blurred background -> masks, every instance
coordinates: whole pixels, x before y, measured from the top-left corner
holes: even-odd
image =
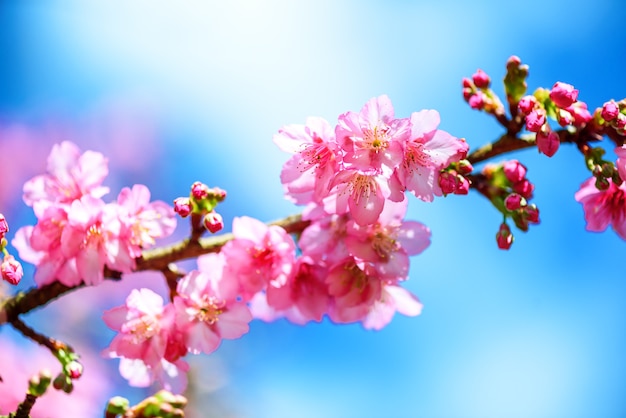
[[[530,66],[529,89],[552,86],[557,80],[573,84],[592,110],[612,98],[626,98],[626,40],[623,35],[626,5],[619,0],[502,2],[494,1],[261,1],[74,1],[22,2],[7,0],[0,3],[0,207],[14,231],[36,219],[20,199],[23,182],[45,170],[45,160],[53,143],[68,139],[82,147],[102,152],[109,158],[111,201],[122,187],[138,183],[149,185],[155,199],[170,201],[185,194],[196,179],[228,191],[228,199],[219,207],[228,227],[235,216],[249,215],[267,222],[300,211],[284,199],[278,173],[288,157],[272,144],[272,136],[285,124],[304,123],[307,116],[322,116],[334,124],[339,113],[358,110],[369,98],[388,93],[400,118],[427,107],[441,112],[441,128],[468,141],[472,149],[497,138],[503,131],[492,118],[471,110],[461,98],[461,79],[480,68],[490,75],[499,94],[506,58],[516,54]],[[625,243],[611,230],[601,234],[586,233],[582,208],[572,197],[588,175],[581,157],[572,147],[562,147],[551,160],[531,149],[505,158],[520,158],[528,167],[528,178],[536,184],[535,201],[541,212],[541,225],[519,233],[509,252],[497,250],[494,238],[502,217],[478,194],[440,198],[430,205],[411,199],[408,218],[423,222],[432,229],[432,245],[412,262],[410,279],[405,285],[425,303],[422,315],[413,319],[399,315],[381,332],[364,331],[359,325],[338,326],[326,321],[301,327],[281,320],[268,324],[256,320],[242,340],[226,341],[214,355],[191,357],[189,417],[311,418],[444,417],[620,417],[626,415],[626,278],[623,268]],[[52,395],[35,416],[99,416],[108,397],[119,394],[137,402],[147,393],[128,386],[117,371],[117,361],[99,358],[113,335],[101,321],[102,310],[122,304],[132,287],[148,286],[164,294],[165,288],[158,274],[139,274],[92,289],[85,289],[26,316],[24,321],[75,346],[84,356],[86,370],[73,396]],[[58,369],[49,353],[3,326],[0,330],[0,398],[23,397],[27,378],[45,362]],[[182,221],[175,238],[182,238],[188,230]],[[20,288],[34,285],[28,276]]]

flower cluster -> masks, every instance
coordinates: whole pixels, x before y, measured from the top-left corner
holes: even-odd
[[[585,102],[578,101],[578,91],[572,85],[561,82],[556,82],[551,90],[540,88],[535,91],[533,95],[528,95],[521,98],[518,104],[518,112],[525,117],[525,126],[527,130],[536,134],[536,141],[539,151],[549,157],[553,157],[560,145],[560,139],[558,134],[552,130],[547,121],[548,117],[554,118],[561,127],[572,126],[580,129],[592,119]]]
[[[500,249],[508,250],[512,245],[514,238],[510,228],[506,221],[509,217],[513,221],[517,228],[523,231],[527,231],[530,224],[539,224],[539,211],[536,205],[527,203],[533,196],[534,185],[526,177],[527,168],[517,160],[510,160],[499,164],[488,164],[483,168],[484,183],[477,185],[478,190],[489,199],[492,203],[503,215],[504,219],[496,235],[496,241]]]
[[[135,265],[135,259],[141,255],[142,249],[153,245],[156,239],[171,234],[176,226],[175,214],[169,205],[160,201],[150,202],[150,192],[146,186],[140,185],[122,189],[114,203],[106,203],[101,199],[109,190],[101,184],[108,174],[107,161],[100,153],[89,151],[82,153],[75,144],[66,141],[54,146],[47,162],[47,174],[34,177],[25,184],[23,197],[26,204],[32,207],[37,219],[37,225],[22,227],[17,233],[12,243],[18,249],[21,259],[36,265],[35,280],[39,286],[57,281],[71,287],[80,284],[95,285],[103,280],[104,267],[123,273],[132,271]]]
[[[264,293],[257,293],[252,300],[253,313],[257,316],[269,320],[282,315],[297,323],[321,319],[325,313],[334,321],[343,323],[361,321],[366,328],[381,329],[396,311],[416,316],[421,307],[417,299],[398,286],[408,275],[409,256],[418,254],[429,245],[430,230],[421,223],[403,220],[407,209],[406,190],[423,201],[432,202],[434,197],[453,192],[442,179],[445,169],[465,158],[468,148],[466,142],[438,129],[440,115],[434,110],[415,111],[409,118],[395,118],[391,100],[384,95],[368,101],[359,112],[345,112],[334,127],[322,118],[309,118],[305,125],[289,125],[282,128],[273,140],[283,150],[294,154],[284,166],[280,176],[288,198],[297,204],[308,205],[303,216],[312,223],[303,231],[298,244],[301,255],[281,280],[270,282]],[[457,192],[463,193],[461,184]]]

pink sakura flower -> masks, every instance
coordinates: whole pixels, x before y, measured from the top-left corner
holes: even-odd
[[[307,256],[300,256],[298,260],[292,274],[284,285],[276,288],[270,286],[265,295],[266,306],[277,312],[284,311],[285,316],[293,322],[303,324],[311,320],[319,322],[328,309],[329,301],[328,287],[325,281],[328,272],[324,265]],[[259,315],[261,301],[257,299],[254,306],[257,311],[252,314]]]
[[[348,257],[330,268],[326,281],[332,301],[328,314],[333,321],[340,323],[346,323],[358,321],[365,317],[373,303],[380,298],[383,284],[381,278],[377,276],[376,272],[370,265],[360,262],[352,257]]]
[[[364,172],[354,169],[349,169],[338,172],[331,183],[331,194],[324,201],[324,210],[328,213],[344,214],[349,212],[357,223],[364,225],[374,223],[382,211],[386,200],[399,201],[404,199],[400,183],[394,175],[394,186],[390,188],[390,183],[388,179],[374,171]]]
[[[285,188],[288,197],[298,204],[305,204],[314,201],[319,201],[328,193],[329,183],[338,168],[338,156],[339,148],[336,142],[334,131],[327,121],[321,118],[309,117],[304,125],[288,125],[280,129],[279,133],[273,137],[274,142],[284,151],[294,154],[284,165],[281,174],[281,181]]]
[[[451,163],[465,158],[469,148],[466,142],[452,136],[446,132],[437,129],[440,119],[438,112],[430,109],[412,113],[410,120],[411,124],[410,138],[404,143],[404,152],[402,161],[397,170],[399,179],[403,185],[419,199],[429,202],[433,200],[434,195],[441,196],[442,192],[439,185],[439,172]]]
[[[292,238],[281,228],[277,226],[268,226],[258,220],[248,217],[238,217],[233,220],[233,234],[235,238],[227,243],[221,251],[228,260],[227,272],[225,274],[235,276],[240,284],[241,295],[245,301],[250,299],[254,294],[268,286],[279,287],[285,284],[293,268],[295,261],[295,244]]]
[[[140,387],[146,387],[150,385],[156,380],[165,388],[176,392],[182,392],[186,385],[186,377],[184,373],[189,369],[186,362],[180,358],[187,353],[187,348],[179,349],[180,339],[174,325],[174,308],[171,304],[163,307],[163,298],[149,289],[143,288],[133,290],[126,300],[126,305],[114,308],[105,312],[103,318],[106,324],[118,333],[103,354],[108,357],[121,359],[119,367],[121,375],[128,380],[131,386]]]
[[[409,255],[415,255],[420,253],[430,245],[430,230],[423,224],[413,221],[403,221],[407,206],[407,201],[397,203],[389,201],[376,223],[368,226],[361,226],[353,222],[348,222],[345,240],[346,246],[350,253],[358,259],[372,265],[380,279],[394,281],[406,279],[409,268]]]
[[[66,259],[72,261],[73,268],[61,275],[58,279],[78,283],[82,280],[88,285],[95,285],[101,283],[103,279],[103,269],[105,265],[112,269],[125,273],[132,271],[134,264],[134,259],[127,246],[120,238],[117,228],[118,219],[116,205],[106,205],[99,199],[87,195],[79,200],[72,202],[68,214],[67,224],[61,233],[61,249]]]
[[[348,214],[340,215],[334,215],[327,215],[322,218],[314,220],[302,233],[298,241],[298,245],[304,255],[309,255],[312,259],[323,261],[330,266],[350,255],[345,243],[346,231],[347,222],[351,219]]]
[[[150,191],[146,186],[137,184],[130,188],[123,188],[118,196],[117,203],[117,215],[120,221],[120,230],[118,234],[127,247],[127,251],[134,258],[141,256],[142,249],[155,245],[155,239],[171,235],[175,229],[176,223],[175,213],[169,205],[162,201],[150,202]]]
[[[133,360],[140,360],[149,367],[159,364],[164,356],[168,338],[170,324],[166,320],[162,297],[151,290],[146,288],[132,290],[127,298],[125,305],[114,308],[104,312],[103,319],[108,327],[118,332],[104,352],[107,357],[121,357]]]
[[[575,199],[583,205],[587,230],[595,232],[600,232],[605,230],[610,225],[621,238],[626,240],[626,183],[624,181],[619,187],[608,178],[609,186],[606,190],[598,190],[595,184],[596,179],[593,177],[583,183],[580,189],[575,195]]]
[[[363,327],[366,329],[380,330],[390,322],[396,311],[408,316],[416,316],[421,313],[423,306],[418,298],[405,289],[401,287],[393,285],[385,285],[382,290],[380,299],[374,302],[366,316],[362,319]]]
[[[87,151],[82,154],[76,145],[69,141],[65,141],[60,144],[55,144],[48,158],[47,167],[48,174],[37,176],[27,182],[24,186],[24,200],[27,205],[31,206],[37,201],[41,200],[59,203],[69,203],[80,198],[86,194],[98,198],[109,192],[109,188],[100,186],[108,173],[107,160],[99,152]]]
[[[176,312],[176,325],[181,334],[182,340],[189,351],[195,354],[202,352],[207,354],[216,350],[220,344],[222,339],[236,339],[249,331],[249,323],[252,319],[252,315],[245,303],[221,294],[220,289],[221,271],[215,270],[210,274],[194,270],[180,281],[177,288],[178,295],[174,297],[174,305]]]
[[[395,119],[393,107],[391,101],[386,95],[371,99],[364,105],[359,113],[347,112],[340,116],[335,132],[339,144],[344,152],[343,161],[348,167],[363,171],[373,171],[389,178],[402,158],[402,144],[408,139],[409,131],[409,121],[405,119]]]

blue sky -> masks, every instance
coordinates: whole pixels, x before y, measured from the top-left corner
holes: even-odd
[[[143,170],[124,169],[111,188],[143,181],[164,201],[182,195],[195,179],[224,188],[230,193],[222,211],[228,223],[234,216],[247,215],[268,221],[299,210],[283,199],[278,174],[287,157],[272,144],[271,137],[283,124],[304,123],[307,116],[323,116],[333,124],[340,113],[358,110],[369,98],[387,93],[400,117],[428,107],[441,112],[441,128],[467,140],[472,148],[495,139],[502,131],[492,119],[472,110],[462,101],[460,81],[480,67],[490,74],[499,93],[507,57],[518,54],[530,67],[529,89],[564,81],[574,85],[592,109],[609,99],[626,97],[626,42],[621,34],[626,7],[619,1],[440,2],[358,1],[186,2],[182,5],[163,1],[53,1],[41,5],[5,1],[0,8],[0,50],[4,63],[0,73],[0,123],[40,127],[52,117],[83,127],[114,107],[150,118],[154,142],[127,143],[133,153],[154,147],[156,155]],[[381,332],[368,332],[357,326],[337,326],[326,322],[300,327],[281,321],[271,324],[255,323],[244,339],[226,342],[211,359],[193,359],[201,400],[238,417],[304,417],[617,417],[626,413],[623,395],[626,384],[625,278],[621,268],[624,243],[611,231],[601,234],[585,233],[582,210],[572,196],[588,175],[577,150],[564,147],[550,160],[530,149],[514,155],[528,165],[528,177],[537,184],[534,202],[540,207],[542,224],[518,234],[510,252],[497,251],[494,239],[501,217],[486,201],[472,192],[468,197],[451,196],[428,205],[411,199],[408,218],[426,223],[434,233],[431,247],[413,260],[408,286],[426,305],[418,318],[397,317]],[[92,138],[81,143],[106,152],[108,144]]]

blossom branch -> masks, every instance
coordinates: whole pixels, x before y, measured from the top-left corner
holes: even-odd
[[[198,240],[186,239],[170,245],[145,251],[140,259],[136,259],[136,272],[140,271],[155,270],[166,272],[166,277],[181,274],[175,270],[170,269],[171,264],[181,260],[193,258],[205,254],[218,252],[227,242],[233,239],[233,235],[229,233],[218,236],[203,238]],[[54,282],[37,288],[32,288],[4,301],[0,309],[0,324],[8,322],[12,323],[19,321],[18,316],[45,305],[65,294],[81,288],[86,285],[67,286],[59,282]],[[282,227],[288,233],[300,233],[309,225],[308,221],[302,220],[301,215],[292,215],[283,219],[272,222],[268,224]],[[121,278],[121,273],[105,268],[104,276],[110,279],[116,280]]]

